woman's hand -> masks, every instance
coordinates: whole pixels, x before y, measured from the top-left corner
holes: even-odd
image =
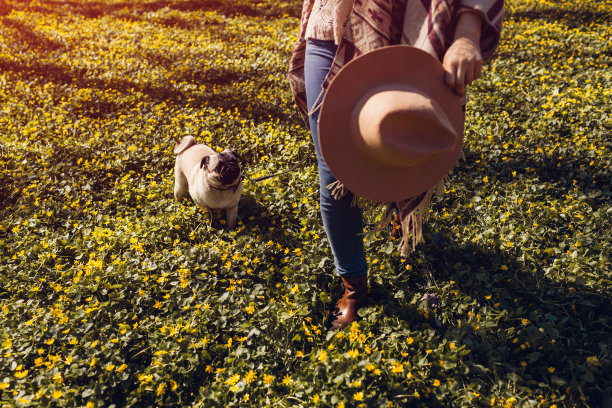
[[[479,45],[480,34],[482,21],[480,16],[474,13],[466,12],[460,15],[457,24],[453,43],[448,49],[443,59],[443,66],[446,71],[445,79],[448,86],[454,89],[457,94],[464,95],[466,91],[466,86],[479,77],[481,72],[482,64],[482,57]]]

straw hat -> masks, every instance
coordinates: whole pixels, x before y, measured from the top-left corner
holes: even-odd
[[[422,193],[433,187],[450,171],[460,154],[463,136],[464,113],[462,109],[463,99],[457,95],[445,84],[443,67],[436,58],[422,50],[406,45],[398,45],[380,48],[357,57],[343,67],[328,86],[321,108],[318,125],[320,147],[325,161],[336,178],[356,195],[377,201],[389,202],[402,200]]]

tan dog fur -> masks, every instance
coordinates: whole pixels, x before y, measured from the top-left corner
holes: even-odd
[[[221,153],[217,153],[209,147],[203,144],[196,144],[193,136],[185,136],[175,147],[174,151],[176,155],[174,196],[176,201],[180,201],[188,193],[198,206],[203,209],[210,209],[225,210],[227,223],[227,229],[233,229],[236,223],[238,206],[242,188],[242,183],[237,154],[230,150],[225,150]],[[230,171],[224,172],[222,168],[226,165],[230,166]],[[232,177],[236,172],[236,166],[238,166],[238,172],[236,178]],[[228,173],[232,180],[227,179]]]

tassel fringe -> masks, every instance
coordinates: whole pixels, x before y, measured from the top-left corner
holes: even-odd
[[[423,242],[423,223],[427,218],[429,214],[429,209],[432,197],[435,189],[431,189],[423,195],[419,203],[410,211],[406,214],[403,214],[400,208],[400,219],[402,234],[402,238],[398,246],[400,256],[405,257],[412,251],[415,250],[417,244]]]
[[[383,203],[375,202],[353,195],[351,205],[364,209],[364,215],[368,217],[375,217],[382,205],[386,206],[383,216],[373,229],[366,232],[362,235],[370,235],[381,231],[387,228],[394,216],[394,211],[397,210],[401,225],[402,237],[398,246],[400,256],[405,257],[416,248],[417,244],[424,242],[423,233],[423,222],[426,221],[429,215],[429,210],[434,193],[440,195],[444,194],[445,189],[445,185],[448,181],[451,173],[449,172],[439,183],[428,191],[418,196],[396,203]],[[339,200],[350,192],[339,180],[337,180],[327,186],[335,200]],[[461,157],[464,157],[462,151]]]
[[[331,191],[330,192],[332,196],[335,200],[339,200],[343,197],[348,193],[348,189],[338,180],[336,180],[336,181],[327,185],[327,189]]]

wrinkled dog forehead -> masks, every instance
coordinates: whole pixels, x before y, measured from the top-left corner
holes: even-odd
[[[220,154],[214,154],[216,155],[212,155],[208,156],[208,169],[213,170],[214,170],[219,162],[220,162],[221,158]]]
[[[225,161],[226,160],[231,162],[235,161],[239,161],[240,158],[238,154],[234,151],[229,149],[226,149],[219,154],[219,155],[223,157]]]
[[[219,165],[224,165],[228,163],[235,163],[239,166],[239,159],[238,154],[231,150],[227,149],[222,152],[217,154],[210,155],[206,157],[202,160],[201,167],[205,167],[207,170],[212,171],[216,170]]]

